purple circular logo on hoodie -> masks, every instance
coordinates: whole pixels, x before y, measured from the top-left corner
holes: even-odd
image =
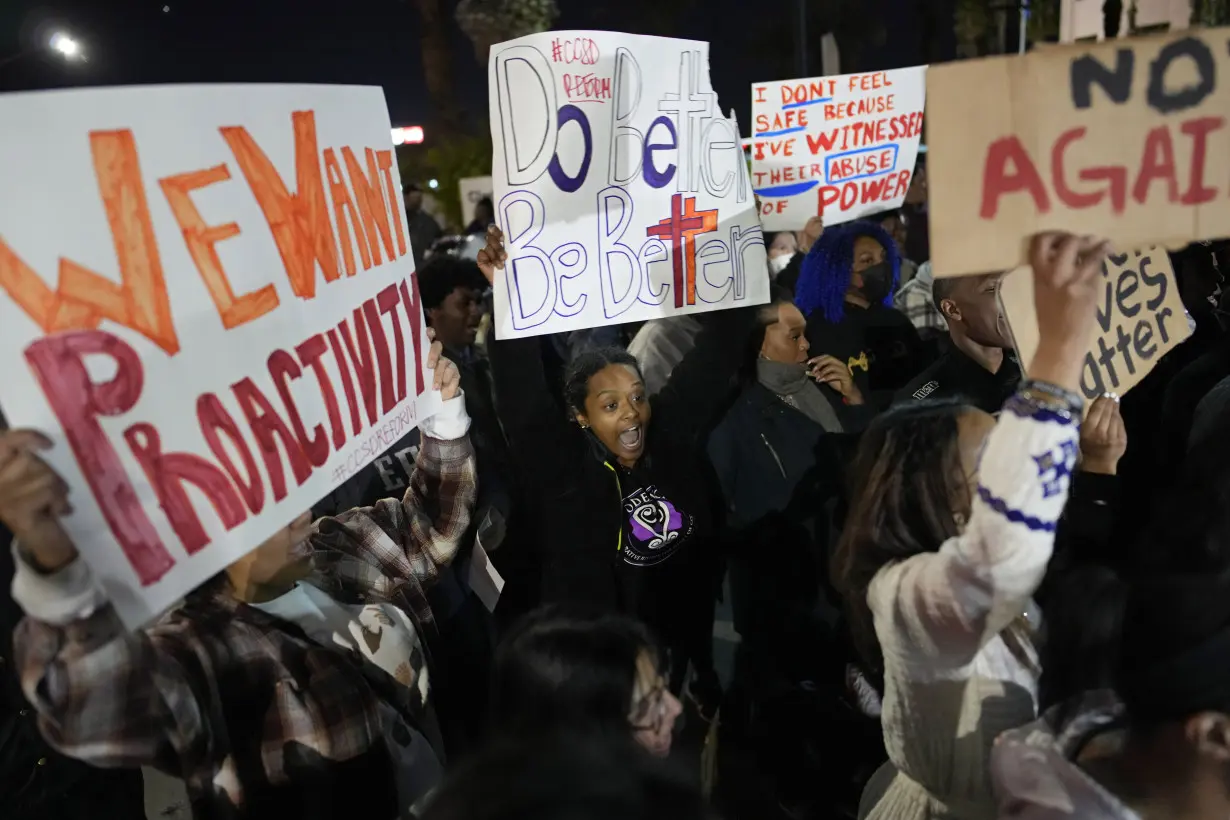
[[[624,550],[624,557],[627,562],[638,566],[651,566],[662,562],[675,553],[691,533],[693,526],[692,516],[679,510],[670,500],[663,497],[653,485],[632,493],[623,500],[629,523],[629,538]]]

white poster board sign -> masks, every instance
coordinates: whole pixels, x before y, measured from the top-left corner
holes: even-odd
[[[489,74],[496,218],[504,232],[510,260],[495,288],[498,338],[522,337],[763,303],[770,297],[763,241],[736,122],[723,116],[708,76],[708,43],[605,32],[539,33],[492,47]]]
[[[921,136],[925,95],[925,65],[897,70],[752,84],[752,170],[754,190],[761,201],[761,216],[765,230],[802,230],[808,219],[821,213],[828,225],[838,224],[900,207],[910,186]]]
[[[128,626],[144,623],[294,519],[434,411],[439,402],[422,367],[427,347],[386,107],[380,88],[237,85],[139,88],[0,95],[0,120],[21,126],[0,129],[0,180],[0,401],[10,426],[42,429],[56,442],[46,458],[70,486],[73,511],[65,525]]]
[[[478,202],[484,198],[493,198],[492,180],[491,176],[478,177],[464,178],[459,181],[459,189],[462,215],[463,227],[467,227],[475,218],[475,209]]]

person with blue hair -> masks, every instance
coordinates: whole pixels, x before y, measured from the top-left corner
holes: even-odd
[[[807,336],[813,352],[833,356],[848,366],[861,393],[877,407],[885,407],[894,393],[929,363],[916,330],[906,316],[891,306],[900,276],[900,256],[895,242],[880,225],[866,220],[826,227],[802,262],[799,278],[795,286],[795,303],[807,320]]]

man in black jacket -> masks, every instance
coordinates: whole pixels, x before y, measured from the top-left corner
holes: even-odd
[[[9,594],[14,567],[11,549],[12,534],[0,524],[0,807],[0,815],[9,820],[139,820],[145,818],[142,775],[139,770],[104,770],[61,756],[46,745],[36,725],[36,714],[23,697],[12,661],[12,634],[23,614]]]
[[[943,346],[944,352],[936,362],[916,377],[895,396],[897,401],[960,397],[971,405],[989,413],[998,413],[1004,402],[1015,392],[1023,374],[1015,355],[1005,319],[998,308],[998,291],[1004,274],[988,274],[981,276],[936,279],[933,286],[934,302],[947,321],[950,336]]]

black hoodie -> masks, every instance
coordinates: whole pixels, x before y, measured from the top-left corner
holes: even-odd
[[[580,430],[548,386],[539,338],[498,341],[490,346],[497,406],[531,501],[529,530],[539,542],[544,559],[543,592],[546,601],[572,602],[637,616],[653,627],[669,646],[702,638],[703,612],[713,593],[718,509],[702,440],[724,406],[756,315],[753,307],[705,314],[697,344],[672,373],[667,385],[649,400],[652,411],[644,455],[633,470],[627,470],[588,432]]]

